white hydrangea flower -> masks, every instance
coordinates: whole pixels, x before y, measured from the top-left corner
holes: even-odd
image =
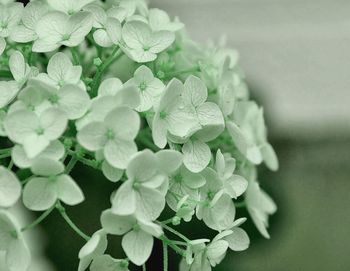
[[[47,68],[47,73],[41,73],[37,75],[36,79],[53,86],[59,88],[69,84],[76,85],[85,90],[85,85],[81,80],[82,70],[82,66],[74,66],[68,56],[62,52],[58,52],[51,57],[48,63]]]
[[[271,145],[267,141],[267,134],[262,109],[258,107],[256,103],[251,101],[242,101],[236,103],[233,115],[233,121],[227,121],[227,127],[237,147],[243,155],[245,155],[248,160],[254,164],[260,164],[263,160],[271,170],[278,170],[278,159]]]
[[[156,220],[165,207],[165,197],[158,189],[163,183],[167,181],[167,176],[162,172],[166,167],[174,171],[179,167],[182,161],[182,157],[181,154],[175,151],[167,151],[164,153],[161,151],[155,154],[148,150],[145,150],[133,156],[126,169],[126,174],[129,179],[120,186],[112,200],[112,210],[115,214],[122,215],[127,215],[136,214],[136,217],[151,220]],[[171,164],[165,165],[164,161],[170,160],[164,157],[165,155],[174,159]],[[163,162],[161,164],[158,157],[162,158]],[[160,167],[162,165],[165,167]]]
[[[105,157],[109,164],[117,168],[124,169],[127,167],[131,156],[137,152],[137,147],[134,141],[139,130],[140,126],[140,118],[136,112],[129,108],[124,106],[116,108],[107,114],[103,122],[92,122],[83,127],[77,134],[77,139],[82,146],[91,151],[96,151],[103,150],[104,157]]]
[[[18,200],[21,194],[21,185],[17,177],[13,172],[2,166],[0,166],[0,207],[3,208],[7,208],[13,206]]]
[[[35,31],[36,26],[41,17],[45,15],[49,10],[49,6],[43,1],[30,1],[25,7],[21,19],[21,23],[15,26],[10,33],[10,37],[13,41],[21,43],[25,43],[33,41],[37,39],[38,37]]]
[[[67,126],[67,117],[63,111],[53,108],[49,108],[43,112],[39,117],[34,112],[27,110],[19,110],[7,115],[4,124],[5,129],[8,136],[12,141],[22,145],[29,159],[32,158],[40,153],[53,141],[59,138],[65,130]]]
[[[18,85],[16,81],[0,81],[0,93],[1,91],[0,100],[0,108],[4,108],[5,107],[9,104],[15,99],[17,94],[19,90]]]
[[[49,52],[53,51],[57,49],[62,45],[69,47],[74,47],[79,45],[83,41],[85,37],[91,30],[93,21],[90,12],[78,12],[70,16],[62,12],[57,11],[53,11],[48,13],[41,18],[36,25],[35,29],[38,39],[34,41],[33,48],[33,52]]]
[[[2,55],[6,48],[6,40],[2,37],[0,37],[0,56]]]
[[[93,26],[96,30],[93,33],[93,37],[95,41],[99,46],[104,47],[110,47],[115,44],[119,44],[121,37],[121,31],[122,29],[121,24],[121,20],[124,18],[118,13],[114,12],[114,9],[111,9],[106,12],[103,8],[95,4],[91,4],[85,7],[84,6],[84,11],[89,11],[94,17],[94,21]]]
[[[84,195],[80,188],[70,176],[64,173],[64,166],[61,162],[46,158],[41,158],[35,160],[31,167],[32,172],[37,176],[41,176],[31,178],[24,188],[23,193],[23,204],[29,209],[35,211],[43,211],[48,209],[54,205],[59,200],[68,205],[76,205],[84,201]]]
[[[116,7],[124,10],[126,14],[126,17],[130,17],[136,13],[137,12],[141,14],[142,16],[146,16],[148,12],[148,5],[146,1],[144,0],[107,0],[108,5],[112,7],[117,8]]]
[[[11,157],[15,165],[20,168],[30,168],[35,161],[36,159],[45,158],[52,159],[57,161],[64,157],[65,151],[64,145],[58,140],[55,140],[50,143],[40,154],[33,158],[29,158],[26,153],[22,145],[18,145],[18,144],[14,146],[11,153]]]
[[[161,95],[165,90],[165,86],[163,82],[154,76],[152,72],[148,67],[143,65],[138,68],[134,73],[134,77],[129,80],[124,84],[127,86],[132,85],[136,86],[139,91],[140,95],[140,101],[141,99],[140,105],[136,109],[137,111],[142,112],[150,110],[154,105],[158,102]]]
[[[37,75],[39,70],[35,67],[30,67],[25,61],[25,59],[22,53],[18,51],[14,51],[10,56],[9,61],[9,67],[14,79],[17,83],[19,89],[26,83],[28,79]]]
[[[240,227],[246,220],[246,218],[240,218],[235,221],[232,227],[229,231],[225,231],[230,233],[220,237],[227,241],[230,249],[234,251],[242,251],[247,250],[250,244],[250,240],[248,235],[245,230],[244,230]]]
[[[173,79],[168,85],[160,100],[159,105],[156,109],[152,124],[152,134],[154,142],[159,148],[164,148],[167,143],[167,134],[168,132],[175,136],[182,138],[188,137],[201,128],[200,126],[194,106],[191,105],[185,102],[183,97],[184,85],[177,79]]]
[[[12,3],[4,4],[0,3],[0,37],[5,38],[9,36],[21,19],[22,13],[24,8],[22,3]]]
[[[184,28],[184,24],[178,21],[178,17],[177,19],[176,17],[174,22],[171,21],[169,15],[164,11],[160,9],[156,8],[153,8],[149,10],[148,17],[149,24],[152,30],[155,31],[159,31],[164,30],[174,32],[178,31]]]
[[[224,192],[223,188],[223,184],[214,170],[210,168],[206,168],[202,173],[206,179],[206,184],[200,190],[200,200],[205,202],[197,207],[197,212],[196,214],[198,219],[203,219],[204,222],[208,227],[218,231],[225,230],[232,227],[236,212],[234,204],[231,198],[228,194]]]
[[[243,177],[234,173],[236,165],[235,159],[231,157],[229,153],[222,154],[220,148],[216,154],[216,160],[215,167],[219,177],[223,183],[225,192],[232,198],[236,199],[243,194],[246,190],[248,186],[248,181]]]
[[[16,221],[7,211],[0,210],[0,252],[5,250],[6,254],[6,264],[9,271],[24,271],[28,270],[31,260],[31,256],[28,247],[25,242],[23,238],[22,234]]]
[[[167,31],[159,31],[153,32],[148,24],[140,21],[130,21],[125,24],[122,29],[122,39],[123,41],[122,48],[127,55],[132,59],[137,62],[142,63],[153,61],[157,58],[157,54],[163,51],[169,47],[174,41],[175,37],[174,33]]]
[[[79,264],[78,271],[82,271],[86,270],[93,260],[103,255],[107,248],[107,246],[108,242],[106,233],[103,229],[94,233],[90,239],[81,249],[78,256],[80,261]]]
[[[274,214],[277,210],[277,207],[273,200],[266,193],[266,192],[261,189],[258,182],[251,180],[249,184],[246,194],[246,202],[248,211],[255,225],[259,231],[264,237],[269,239],[271,237],[267,231],[269,214],[270,215]]]
[[[124,235],[122,239],[122,247],[130,261],[139,266],[145,263],[150,256],[152,251],[154,242],[153,237],[159,238],[163,233],[162,228],[158,225],[152,222],[138,218],[132,215],[128,215],[124,216],[114,214],[112,210],[107,210],[102,213],[101,220],[102,225],[105,231],[111,234],[118,235]]]

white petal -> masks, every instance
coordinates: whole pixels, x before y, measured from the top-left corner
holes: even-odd
[[[93,122],[85,126],[78,132],[77,137],[78,142],[85,148],[91,151],[97,151],[103,148],[104,146],[107,142],[107,136],[106,138],[107,129],[103,123],[101,122]]]
[[[8,105],[16,96],[19,90],[17,83],[14,81],[5,82],[7,81],[1,81],[0,84],[0,93],[1,91],[0,100],[0,108],[2,108]]]
[[[136,142],[131,141],[119,140],[116,140],[112,141],[108,141],[104,148],[104,155],[107,161],[113,166],[117,168],[124,169],[126,168],[131,158],[137,151],[137,147],[135,143]]]
[[[104,175],[108,180],[112,182],[116,182],[120,180],[124,172],[123,170],[116,168],[110,165],[107,161],[103,161],[102,166],[102,168],[101,168]]]
[[[274,150],[270,144],[267,144],[263,146],[261,150],[264,161],[268,167],[270,169],[274,171],[278,170],[279,166],[278,159],[276,154]]]
[[[119,187],[113,199],[112,200],[112,212],[119,215],[124,215],[124,216],[133,214],[135,212],[136,208],[136,195],[134,191],[132,186],[132,182],[128,181],[126,181]]]
[[[126,171],[127,176],[131,179],[133,180],[142,182],[147,181],[152,177],[154,176],[157,171],[158,167],[157,160],[155,154],[150,151],[151,150],[146,149],[146,150],[139,152],[133,156],[133,157],[128,164]]]
[[[232,228],[233,233],[232,234],[225,237],[224,239],[227,241],[228,241],[230,249],[234,251],[241,251],[245,250],[249,247],[250,241],[249,237],[246,232],[242,229],[238,227],[233,227],[235,228]]]
[[[61,110],[53,108],[50,108],[46,110],[40,115],[40,123],[41,125],[44,130],[44,135],[50,140],[55,140],[59,138],[64,132],[66,129],[68,122],[68,120],[65,113]]]
[[[18,200],[21,194],[21,185],[15,174],[11,171],[2,166],[0,166],[0,207],[6,208],[11,206],[15,204]]]
[[[56,187],[54,183],[50,181],[46,178],[32,178],[27,184],[24,188],[23,193],[23,202],[26,207],[31,210],[36,211],[43,211],[48,209],[57,201],[57,196]]]
[[[107,32],[108,36],[112,43],[116,44],[120,44],[119,43],[121,39],[122,29],[121,24],[119,20],[111,17],[110,16],[107,20],[105,27]]]
[[[161,171],[167,173],[165,174],[170,174],[177,170],[181,165],[183,161],[183,156],[180,152],[172,150],[161,150],[156,153],[156,156],[158,160],[159,168]]]
[[[207,100],[208,94],[207,88],[203,81],[197,77],[192,75],[190,75],[186,80],[184,84],[184,89],[183,96],[186,102],[193,105],[195,107],[197,107],[201,105]]]
[[[128,233],[123,237],[122,242],[122,246],[128,258],[135,264],[139,266],[140,266],[146,262],[150,256],[153,248],[153,237],[150,235],[141,230],[137,231],[132,231]]]
[[[121,80],[117,78],[107,78],[109,79],[105,79],[100,85],[98,91],[98,96],[104,96],[108,95],[112,96],[116,94],[123,88],[123,84]]]
[[[153,220],[157,219],[163,210],[165,206],[165,198],[163,194],[157,190],[154,189],[141,186],[136,194],[137,195],[136,202],[137,206],[136,211],[136,216],[142,219],[149,220],[153,221]]]
[[[27,75],[27,65],[25,61],[24,57],[21,52],[17,51],[15,51],[10,55],[9,62],[9,67],[14,79],[18,82],[25,78]]]
[[[4,38],[0,37],[0,57],[6,48],[6,42]]]
[[[35,160],[32,164],[31,170],[35,175],[44,176],[54,176],[59,174],[63,172],[64,170],[64,166],[62,162],[52,159],[42,157],[42,158],[35,159]]]
[[[109,47],[113,45],[113,43],[110,37],[106,31],[105,29],[98,29],[93,33],[93,37],[95,41],[99,46],[104,47]]]
[[[9,271],[27,271],[30,265],[31,261],[31,257],[29,249],[22,239],[18,239],[16,240],[11,242],[9,247],[7,251],[6,260],[7,265],[9,269]]]
[[[184,144],[182,148],[182,151],[184,155],[184,163],[187,168],[191,171],[195,173],[201,172],[204,168],[206,168],[209,163],[211,159],[211,151],[208,145],[205,143],[198,140],[193,139]]]
[[[101,218],[101,223],[104,230],[110,234],[119,235],[123,235],[132,229],[132,228],[136,223],[136,219],[132,216],[128,215],[124,216],[114,214],[111,210],[107,210],[102,213]]]
[[[85,198],[83,193],[79,186],[76,183],[69,175],[64,174],[64,175],[59,176],[56,181],[58,198],[65,203],[69,205],[76,205],[84,201]]]

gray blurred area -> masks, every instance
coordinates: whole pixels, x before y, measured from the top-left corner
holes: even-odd
[[[230,253],[224,263],[214,270],[237,271],[350,271],[350,181],[350,1],[345,0],[169,0],[151,0],[152,5],[166,10],[173,15],[178,15],[186,25],[191,36],[200,43],[213,39],[218,40],[223,33],[227,35],[229,45],[238,49],[241,56],[241,64],[245,71],[253,96],[265,109],[271,140],[277,151],[281,165],[279,172],[271,173],[262,168],[260,173],[262,185],[276,200],[279,207],[278,213],[272,218],[270,230],[272,240],[265,240],[259,236],[251,225],[247,223],[248,231],[252,232],[252,245],[248,251],[240,253]]]

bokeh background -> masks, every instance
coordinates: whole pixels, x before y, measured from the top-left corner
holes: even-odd
[[[260,171],[260,182],[276,201],[279,208],[277,214],[272,217],[270,229],[271,239],[267,241],[259,235],[249,220],[244,226],[250,234],[252,241],[250,249],[240,253],[229,253],[223,263],[213,270],[222,271],[350,271],[350,154],[350,1],[344,0],[151,0],[151,5],[167,10],[170,14],[179,16],[194,39],[201,42],[218,39],[225,33],[229,45],[239,50],[243,67],[253,96],[265,109],[270,141],[274,145],[280,160],[280,170],[273,174],[262,167]],[[71,231],[57,214],[53,214],[40,226],[51,242],[40,242],[52,264],[45,267],[42,271],[76,271],[77,253],[84,242]],[[103,181],[101,176],[87,168],[82,167],[73,172],[73,176],[85,188],[87,201],[77,207],[67,209],[72,218],[88,233],[94,232],[99,226],[99,211],[109,207],[109,195],[114,185]],[[158,242],[148,269],[154,271],[160,270],[161,253]],[[199,236],[207,234],[194,227],[183,229],[189,234]],[[176,255],[171,255],[174,260],[171,264],[171,270],[177,270]],[[111,247],[115,256],[121,255],[120,247]],[[241,210],[240,216],[248,215]]]

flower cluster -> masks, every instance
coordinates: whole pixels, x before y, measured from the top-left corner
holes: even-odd
[[[167,270],[168,247],[183,257],[179,269],[183,271],[210,270],[222,261],[228,249],[239,251],[247,249],[250,241],[242,226],[246,218],[236,218],[236,208],[246,207],[253,221],[262,235],[268,238],[268,216],[277,211],[274,202],[259,186],[255,167],[263,163],[272,170],[277,170],[278,163],[274,150],[268,142],[262,108],[251,100],[239,66],[237,51],[220,46],[204,46],[191,41],[186,34],[183,25],[176,17],[173,21],[165,11],[154,8],[150,9],[144,0],[35,0],[26,5],[9,0],[0,0],[0,131],[1,141],[0,160],[0,251],[5,252],[9,271],[26,271],[30,264],[30,253],[21,233],[34,227],[56,209],[67,222],[86,242],[79,252],[79,271],[129,270],[129,263],[144,267],[151,254],[155,238],[164,244],[164,270]],[[115,191],[111,191],[111,208],[101,211],[101,228],[90,236],[78,228],[66,213],[64,205],[74,206],[85,200],[83,191],[69,174],[78,162],[103,172],[106,180],[115,183]],[[212,239],[190,239],[174,228],[180,224],[187,223],[197,219],[217,235]],[[26,209],[43,212],[35,222],[21,228],[8,210],[21,198]],[[126,255],[126,259],[115,259],[106,254],[108,244],[107,235],[120,235],[122,248]]]

